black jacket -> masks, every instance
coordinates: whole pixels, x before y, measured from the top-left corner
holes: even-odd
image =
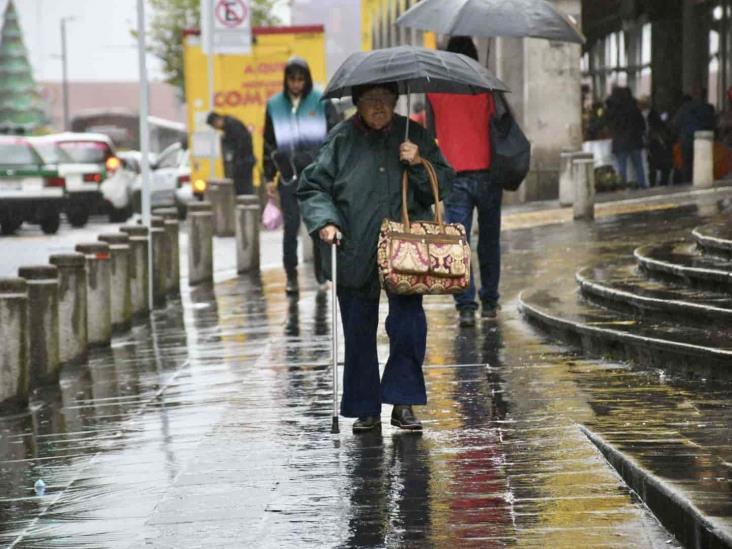
[[[224,121],[223,135],[221,140],[222,146],[222,154],[225,162],[237,166],[254,164],[254,160],[252,140],[251,134],[244,124],[236,118],[226,115]]]

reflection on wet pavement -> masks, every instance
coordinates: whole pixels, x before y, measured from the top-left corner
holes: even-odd
[[[655,233],[667,238],[715,217],[719,211],[714,204],[669,215],[662,211],[609,219],[597,224],[572,224],[512,231],[505,234],[504,305],[500,321],[458,331],[450,298],[427,300],[430,331],[426,370],[430,405],[417,411],[427,427],[423,436],[398,432],[385,421],[381,432],[355,438],[344,419],[340,436],[330,435],[329,297],[307,288],[298,301],[286,300],[281,273],[267,273],[263,279],[245,278],[195,290],[108,349],[95,352],[88,366],[65,370],[60,386],[37,394],[30,414],[0,418],[0,544],[12,547],[498,547],[677,547],[578,429],[580,423],[596,430],[658,474],[705,493],[706,511],[723,519],[730,516],[730,386],[678,379],[609,362],[582,359],[542,338],[520,319],[515,307],[517,293],[539,279],[574,285],[574,270],[653,241]],[[40,477],[47,485],[46,495],[37,497],[32,486]],[[379,354],[385,360],[388,344],[382,333]]]

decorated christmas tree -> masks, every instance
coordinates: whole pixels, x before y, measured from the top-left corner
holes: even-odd
[[[29,132],[45,124],[46,120],[42,101],[32,74],[32,68],[29,62],[13,0],[8,0],[4,15],[2,29],[0,33],[0,128],[9,128],[13,130],[22,129]]]

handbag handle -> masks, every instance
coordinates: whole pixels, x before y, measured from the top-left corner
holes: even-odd
[[[433,194],[435,207],[435,222],[438,226],[441,233],[445,232],[441,209],[439,206],[439,188],[436,173],[431,163],[425,159],[421,159],[421,164],[425,167]],[[411,226],[408,211],[408,171],[406,168],[403,173],[402,182],[402,223],[406,231],[409,231]]]

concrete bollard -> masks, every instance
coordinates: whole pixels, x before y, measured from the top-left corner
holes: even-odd
[[[0,340],[2,344],[0,355],[0,408],[10,408],[23,407],[27,404],[29,395],[30,375],[28,305],[28,295],[27,282],[21,278],[0,278]]]
[[[130,254],[130,289],[131,305],[133,318],[145,316],[149,313],[148,289],[149,285],[148,275],[148,236],[149,232],[147,227],[140,225],[126,225],[120,228],[121,232],[129,236]]]
[[[168,286],[168,278],[171,260],[171,253],[167,235],[165,229],[165,221],[162,217],[156,216],[151,216],[151,222],[150,237],[153,253],[153,303],[155,307],[164,307],[166,303],[166,298]]]
[[[124,233],[101,234],[97,240],[107,243],[110,249],[111,271],[110,276],[111,292],[110,296],[111,318],[113,332],[122,332],[130,329],[132,324],[131,277],[132,266],[130,240],[129,236]]]
[[[59,347],[59,335],[58,270],[54,265],[20,266],[18,273],[20,277],[26,279],[28,294],[29,345],[30,354],[30,387],[58,382],[60,368]]]
[[[188,237],[189,285],[193,286],[199,284],[213,281],[213,238],[211,205],[206,202],[188,204]]]
[[[209,179],[206,192],[206,200],[211,204],[213,216],[213,228],[215,236],[234,236],[235,232],[235,214],[236,196],[233,181],[229,179]]]
[[[59,354],[61,364],[77,363],[84,362],[87,357],[88,338],[87,333],[87,284],[86,259],[84,255],[79,253],[50,255],[49,262],[57,267],[59,282],[59,316],[61,320],[59,324]]]
[[[581,158],[594,158],[593,154],[580,151],[564,151],[560,153],[559,193],[559,200],[560,206],[565,207],[571,206],[574,202],[574,197],[575,191],[572,170],[572,163],[574,159]]]
[[[693,177],[693,186],[703,188],[714,187],[714,132],[710,131],[697,131],[694,135]]]
[[[176,208],[161,208],[154,211],[156,215],[164,218],[164,228],[168,239],[169,257],[169,261],[167,281],[167,294],[176,296],[180,294],[180,249],[179,242],[180,224],[178,220],[178,212]]]
[[[260,266],[260,223],[261,215],[259,198],[253,195],[242,195],[237,198],[236,217],[237,269],[238,273],[258,271]]]
[[[111,301],[111,266],[109,245],[103,242],[77,243],[75,250],[85,255],[87,272],[87,320],[88,342],[90,347],[107,345],[111,342],[112,330]]]
[[[575,158],[572,163],[573,169],[572,169],[575,188],[574,205],[574,219],[581,220],[594,220],[595,177],[594,172],[594,159],[590,158]]]

